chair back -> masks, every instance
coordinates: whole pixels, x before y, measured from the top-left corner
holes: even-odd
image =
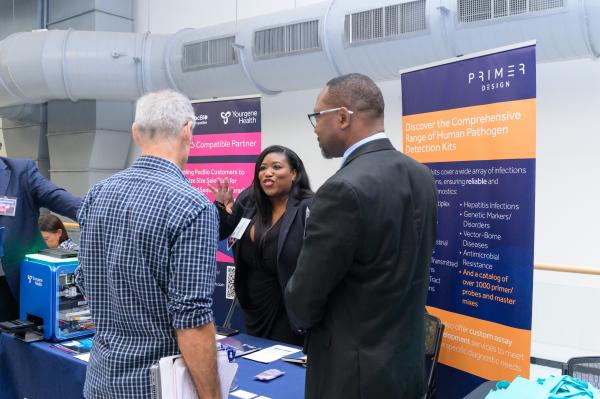
[[[440,351],[444,328],[444,326],[440,319],[425,312],[425,358],[426,374],[425,372],[427,391],[423,399],[430,399],[435,397],[436,390],[435,381],[436,368]]]
[[[570,359],[567,364],[567,373],[568,375],[588,383],[598,389],[600,389],[600,357],[576,357]]]

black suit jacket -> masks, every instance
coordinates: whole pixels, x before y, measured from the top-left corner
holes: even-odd
[[[362,145],[351,154],[338,172],[325,182],[315,195],[306,230],[306,236],[295,273],[288,283],[285,294],[289,318],[301,327],[310,329],[306,345],[308,356],[306,398],[420,398],[424,392],[424,307],[428,288],[429,270],[436,229],[437,192],[433,178],[428,168],[397,151],[387,139],[378,139]]]
[[[282,292],[295,269],[304,236],[307,213],[313,198],[308,198],[300,200],[293,198],[289,198],[280,229],[277,248],[277,266],[279,282]],[[220,224],[220,240],[224,239],[231,235],[241,218],[252,219],[256,213],[256,204],[253,197],[253,190],[251,186],[240,193],[233,207],[232,216],[219,208]],[[247,280],[248,265],[241,261],[239,254],[239,247],[236,242],[233,247],[233,252],[236,268],[234,283],[236,295],[242,309],[246,308],[248,303]]]

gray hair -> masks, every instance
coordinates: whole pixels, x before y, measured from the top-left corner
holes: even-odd
[[[184,125],[190,121],[195,122],[195,118],[194,111],[189,99],[184,95],[178,92],[171,90],[163,90],[144,95],[138,99],[136,103],[135,126],[140,135],[152,139],[158,136],[165,138],[176,137],[180,134]]]

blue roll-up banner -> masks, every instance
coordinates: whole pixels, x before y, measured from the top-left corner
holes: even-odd
[[[403,135],[403,152],[430,167],[436,181],[439,195],[437,240],[431,264],[427,311],[441,319],[445,326],[438,372],[438,398],[461,398],[487,380],[512,380],[519,375],[528,378],[530,363],[533,273],[536,133],[536,63],[534,43],[527,43],[429,65],[402,73]]]
[[[215,198],[207,187],[216,185],[217,179],[222,180],[227,177],[236,197],[243,190],[252,184],[255,163],[261,151],[261,105],[259,97],[203,102],[197,102],[193,104],[196,120],[187,166],[184,172],[193,186],[199,188],[212,202]],[[213,310],[216,323],[222,325],[234,297],[233,282],[235,268],[231,252],[227,249],[226,240],[219,242],[219,250],[217,254],[217,275],[215,291],[213,297]],[[244,330],[242,313],[238,311],[232,320],[232,327]]]

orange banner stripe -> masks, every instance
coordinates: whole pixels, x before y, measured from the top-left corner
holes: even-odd
[[[512,380],[519,375],[529,379],[530,367],[531,331],[519,329],[447,311],[433,307],[426,307],[429,313],[440,318],[445,326],[439,362],[446,365],[472,374],[488,380]]]
[[[536,99],[527,99],[440,111],[407,116],[403,116],[403,152],[422,163],[482,160],[513,159],[533,159],[536,154]]]

